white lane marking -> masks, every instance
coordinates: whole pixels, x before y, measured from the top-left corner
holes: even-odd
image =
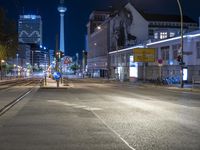
[[[107,124],[106,124],[104,120],[100,118],[101,117],[94,112],[94,111],[101,110],[103,109],[99,108],[94,108],[80,105],[72,104],[58,100],[48,100],[48,102],[57,104],[61,104],[67,106],[72,106],[74,108],[79,108],[92,112],[104,125],[116,135],[121,139],[119,140],[121,140],[132,150],[137,150],[135,149],[131,146],[130,145],[125,139],[122,138],[124,137],[120,137],[122,136],[118,133]]]
[[[84,108],[84,110],[90,111],[94,111],[103,110],[100,108],[95,108],[88,107]]]
[[[85,108],[87,107],[85,106],[74,106],[74,108],[86,109]]]
[[[95,111],[99,110],[103,110],[100,108],[95,108],[82,105],[79,105],[71,103],[65,102],[58,100],[47,100],[48,102],[57,104],[62,105],[69,106],[70,107],[83,109],[88,111],[97,110]]]
[[[118,133],[107,124],[106,123],[102,118],[101,120],[101,117],[92,110],[91,111],[103,124],[116,135],[128,146],[131,150],[137,150],[131,146],[123,137],[120,137],[122,136]]]

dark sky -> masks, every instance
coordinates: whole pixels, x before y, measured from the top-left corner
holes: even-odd
[[[65,4],[68,10],[65,16],[65,34],[66,46],[67,54],[71,56],[78,52],[80,53],[85,47],[85,42],[86,26],[88,19],[90,13],[94,10],[106,9],[110,6],[117,6],[124,2],[129,0],[65,0]],[[41,15],[43,22],[43,44],[51,49],[55,49],[55,41],[56,33],[59,33],[59,14],[57,11],[57,7],[59,3],[59,0],[0,0],[0,6],[6,9],[7,15],[17,21],[19,13],[20,15],[23,11],[28,14],[37,14]],[[132,0],[136,7],[147,12],[154,13],[180,14],[178,9],[177,0]],[[182,0],[183,6],[184,15],[186,15],[197,21],[200,14],[200,0]]]

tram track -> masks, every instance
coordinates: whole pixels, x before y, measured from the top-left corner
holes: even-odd
[[[4,114],[8,111],[19,102],[25,97],[32,92],[33,88],[30,89],[22,94],[18,97],[6,105],[2,108],[0,110],[0,116],[2,116]]]
[[[6,87],[0,87],[0,91],[6,90],[17,86],[27,86],[33,84],[35,81],[36,83],[36,80],[24,79],[23,80],[19,80],[14,82],[8,82],[10,83],[7,82],[0,84],[0,86],[4,85],[2,86],[6,85]],[[38,80],[37,82],[39,82]]]
[[[6,86],[4,87],[0,87],[0,91],[8,89],[16,86],[20,84],[26,83],[28,81],[24,79],[23,79],[21,80],[20,80],[9,82],[8,81],[0,84],[0,86]]]
[[[12,108],[18,103],[31,93],[36,86],[39,85],[40,81],[41,80],[34,79],[32,80],[26,80],[26,81],[22,83],[21,81],[19,85],[19,83],[14,85],[15,86],[10,86],[6,88],[8,90],[12,88],[13,87],[27,86],[28,87],[28,88],[27,88],[24,90],[20,92],[14,97],[17,97],[13,99],[12,97],[10,100],[6,100],[9,101],[3,105],[5,106],[1,107],[0,108],[0,117],[10,110]],[[33,86],[34,87],[29,87],[28,86]],[[1,88],[0,91],[3,91]]]

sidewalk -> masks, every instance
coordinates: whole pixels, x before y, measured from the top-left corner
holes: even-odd
[[[57,83],[55,79],[54,81],[52,78],[47,78],[47,82],[45,86],[45,82],[43,79],[43,83],[40,84],[42,84],[41,87],[41,88],[50,89],[55,89],[53,88],[60,89],[64,89],[69,88],[67,87],[69,86],[64,83],[59,82],[59,87],[57,87]]]
[[[107,82],[105,83],[114,83],[130,86],[136,86],[134,85],[138,86],[147,87],[158,88],[162,88],[170,90],[176,90],[188,92],[190,91],[191,92],[199,92],[200,94],[200,84],[196,84],[193,88],[193,85],[191,84],[184,84],[184,88],[182,88],[181,89],[180,84],[163,85],[159,85],[152,83],[145,82],[141,81],[132,82],[128,81],[122,81],[110,79],[102,78],[89,78],[86,80],[90,80],[93,81],[91,80],[98,81],[103,83]]]
[[[196,92],[200,93],[200,85],[194,85],[194,86],[191,84],[184,84],[184,88],[182,88],[181,89],[180,84],[163,85],[158,85],[151,83],[146,82],[146,83],[139,81],[138,81],[134,83],[129,82],[130,85],[134,85],[133,84],[146,87],[158,88],[162,88],[170,90],[175,90],[189,92],[189,91],[192,92]]]

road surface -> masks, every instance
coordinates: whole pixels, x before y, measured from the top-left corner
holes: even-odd
[[[71,80],[66,88],[57,89],[55,88],[41,88],[32,86],[33,90],[25,97],[7,112],[0,117],[0,150],[91,150],[166,150],[170,149],[177,150],[200,150],[200,94],[197,92],[193,92],[177,90],[169,90],[161,88],[157,88],[134,85],[129,85],[104,81],[86,80]],[[1,93],[1,97],[0,104],[14,98],[10,96],[13,90],[12,88]],[[23,88],[15,87],[15,92],[20,92]]]

